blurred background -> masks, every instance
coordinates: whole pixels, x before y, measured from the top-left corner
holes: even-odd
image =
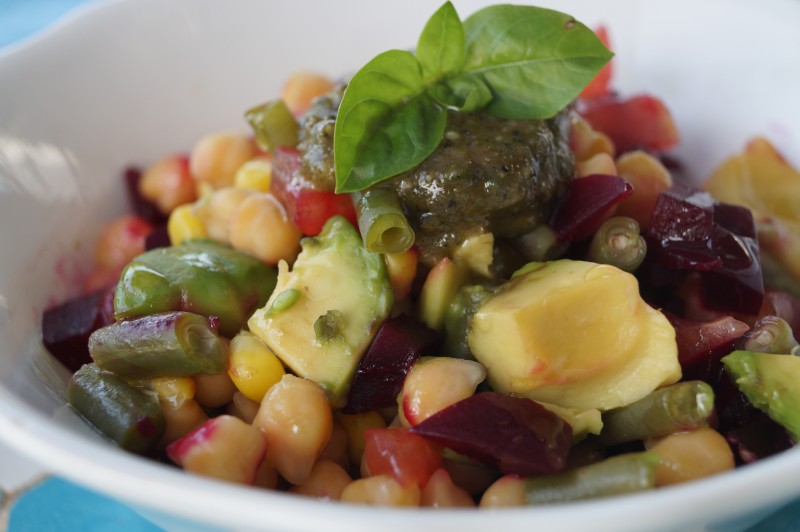
[[[88,3],[93,0],[0,0],[0,47],[4,46],[33,34],[55,22],[68,11],[77,6]]]

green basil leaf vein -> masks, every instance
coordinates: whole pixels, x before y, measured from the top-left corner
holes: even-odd
[[[448,1],[439,8],[431,17],[426,24],[419,38],[416,50],[416,56],[422,67],[426,80],[435,82],[446,76],[460,72],[466,56],[465,37],[463,25],[452,3]]]
[[[464,21],[467,51],[467,56],[463,69],[465,73],[482,78],[495,96],[486,108],[489,113],[502,118],[525,119],[542,119],[551,117],[568,105],[614,55],[604,47],[592,31],[569,15],[548,9],[530,6],[494,5],[476,12]]]
[[[412,53],[399,50],[390,50],[375,57],[356,74],[349,83],[339,109],[335,126],[334,138],[336,183],[336,193],[342,193],[362,190],[379,181],[411,169],[430,155],[438,145],[443,135],[446,122],[446,109],[434,101],[428,94],[420,63]]]

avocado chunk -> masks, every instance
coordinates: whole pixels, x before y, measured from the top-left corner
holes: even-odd
[[[786,428],[794,442],[800,441],[800,381],[800,357],[784,354],[773,354],[739,350],[722,358],[723,365],[734,380],[739,389],[755,407],[763,411],[777,423]]]
[[[580,411],[595,409],[602,411],[626,405],[643,397],[657,388],[678,381],[681,375],[674,329],[665,316],[642,301],[635,276],[613,266],[572,260],[526,264],[479,306],[469,325],[468,344],[473,356],[487,368],[489,383],[495,390],[525,396],[534,400]]]
[[[248,321],[249,328],[298,376],[312,380],[323,386],[335,407],[342,404],[357,365],[382,323],[387,319],[394,301],[393,292],[382,257],[365,249],[361,236],[345,218],[337,216],[329,219],[319,236],[306,238],[301,241],[302,250],[290,271],[286,261],[280,261],[276,288],[264,307],[256,311]]]

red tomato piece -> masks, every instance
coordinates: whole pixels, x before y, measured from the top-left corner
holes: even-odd
[[[578,97],[583,100],[587,100],[605,96],[609,94],[609,87],[613,72],[612,61],[608,62],[595,77],[583,90]],[[600,41],[610,50],[611,46],[607,28],[604,26],[599,26],[595,32]]]
[[[350,196],[346,194],[337,194],[331,191],[325,191],[313,188],[312,184],[302,175],[302,167],[300,154],[296,149],[288,147],[277,147],[273,154],[273,171],[271,188],[274,195],[283,203],[291,220],[305,236],[314,236],[319,234],[326,221],[334,215],[341,215],[348,219],[353,225],[357,225],[357,218]]]
[[[365,443],[364,458],[367,468],[371,475],[390,475],[398,481],[404,487],[414,484],[423,487],[436,470],[443,467],[443,462],[438,446],[422,437],[400,428],[376,428],[367,430],[364,434]]]
[[[638,148],[655,151],[663,151],[675,146],[679,139],[678,131],[670,112],[660,100],[648,95],[638,95],[624,101],[612,96],[584,101],[580,113],[595,130],[603,132],[611,138],[619,153]]]

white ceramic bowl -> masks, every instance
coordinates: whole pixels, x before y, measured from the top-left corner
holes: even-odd
[[[129,162],[145,165],[170,152],[189,149],[202,133],[244,127],[242,110],[277,94],[282,80],[295,69],[311,69],[334,75],[350,73],[381,50],[412,47],[425,20],[438,7],[437,2],[314,1],[268,2],[253,0],[121,0],[80,9],[48,32],[0,51],[0,422],[0,437],[47,469],[134,504],[173,528],[200,529],[180,517],[223,528],[309,531],[422,530],[639,530],[740,529],[800,494],[800,449],[708,480],[646,494],[562,506],[494,511],[403,511],[328,504],[205,480],[118,450],[91,433],[63,404],[65,373],[47,357],[41,345],[39,318],[44,307],[77,292],[75,281],[87,270],[91,246],[100,222],[125,209],[119,171]],[[615,85],[625,93],[649,91],[663,98],[673,111],[683,137],[678,155],[695,175],[702,176],[756,133],[769,136],[796,164],[800,159],[800,104],[797,53],[800,49],[800,2],[793,0],[674,0],[667,2],[551,0],[539,2],[571,13],[591,25],[604,21],[610,26],[617,55]],[[462,17],[485,2],[477,0],[455,1]]]

